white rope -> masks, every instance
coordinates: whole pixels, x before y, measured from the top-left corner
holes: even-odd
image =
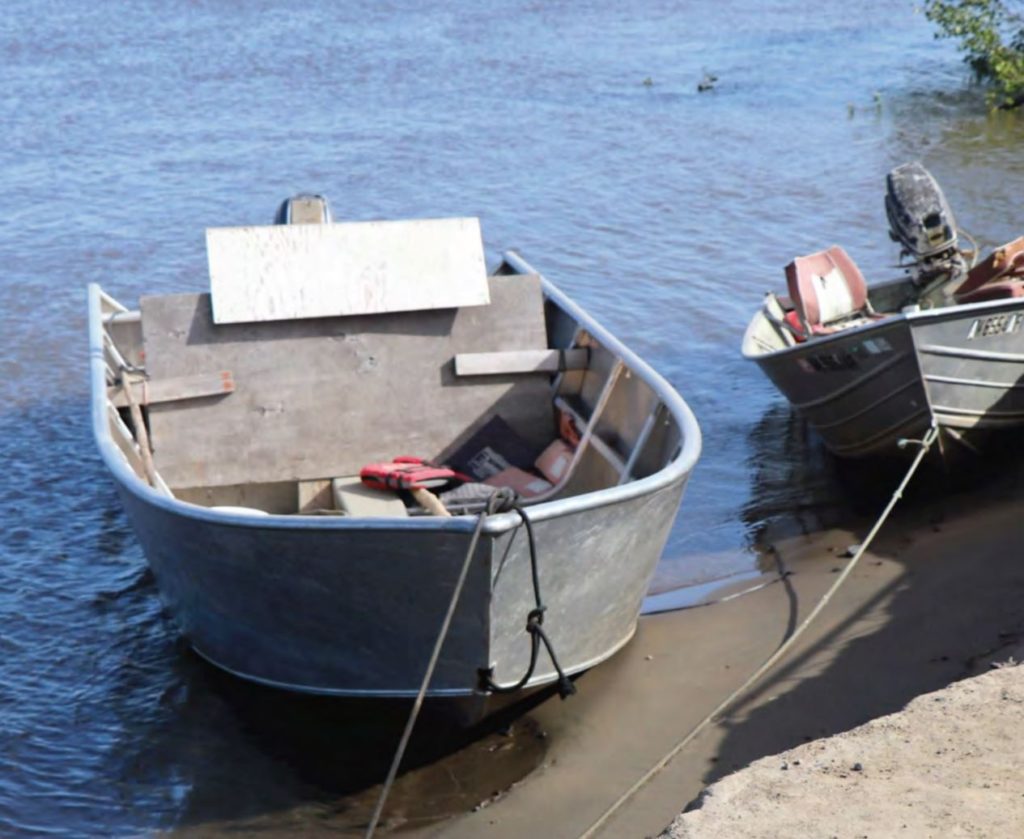
[[[487,516],[486,512],[480,512],[478,519],[443,621],[439,630],[428,665],[389,770],[376,806],[365,835],[365,839],[372,839],[376,830],[391,788],[393,784],[420,711],[442,648],[447,637],[455,610],[461,594]]]
[[[924,457],[937,439],[939,429],[933,424],[921,441],[921,448],[880,516],[851,560],[837,579],[795,631],[740,687],[735,690],[704,718],[681,740],[602,813],[600,817],[580,835],[578,839],[591,839],[621,807],[673,760],[710,723],[743,694],[790,650],[806,629],[825,607],[856,566],[889,516]]]

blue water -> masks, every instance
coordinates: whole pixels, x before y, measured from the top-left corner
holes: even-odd
[[[669,378],[694,408],[704,430],[704,452],[656,579],[656,590],[752,572],[759,530],[775,518],[839,504],[827,477],[827,460],[738,347],[745,322],[791,256],[839,241],[872,279],[890,276],[895,254],[887,239],[881,199],[886,170],[918,157],[938,176],[962,223],[989,245],[1019,234],[1024,130],[1014,116],[987,117],[970,91],[952,45],[936,42],[912,3],[694,2],[364,3],[198,0],[186,3],[7,2],[0,18],[0,172],[5,200],[0,219],[0,784],[0,835],[138,835],[161,830],[326,829],[345,808],[344,772],[319,750],[288,749],[249,714],[257,702],[195,660],[177,641],[93,447],[87,420],[84,286],[94,280],[128,303],[142,294],[206,289],[204,227],[268,222],[280,198],[302,189],[327,193],[339,219],[479,215],[491,254],[513,245]],[[720,78],[713,92],[695,90],[705,70]]]

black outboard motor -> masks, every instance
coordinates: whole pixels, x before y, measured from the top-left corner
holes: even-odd
[[[328,201],[324,196],[313,194],[299,194],[283,201],[276,212],[274,220],[274,224],[319,224],[332,222],[332,215]]]
[[[959,248],[956,222],[944,195],[934,177],[918,162],[911,162],[893,169],[886,178],[885,206],[890,226],[890,238],[901,245],[901,258],[910,258],[906,268],[920,293],[920,303],[925,306],[942,305],[949,302],[952,291],[966,277],[967,267]]]

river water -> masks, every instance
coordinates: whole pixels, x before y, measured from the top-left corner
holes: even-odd
[[[919,157],[941,181],[961,223],[988,246],[1020,234],[1024,127],[1014,115],[986,116],[950,43],[936,41],[912,2],[644,2],[343,3],[222,0],[33,3],[8,0],[0,17],[0,170],[6,198],[0,221],[0,732],[0,835],[134,835],[172,828],[217,834],[256,814],[268,830],[316,828],[380,767],[346,755],[373,726],[395,727],[375,712],[345,710],[362,722],[324,733],[322,705],[281,702],[216,675],[178,644],[90,439],[86,385],[85,284],[96,280],[125,302],[147,293],[205,290],[204,227],[268,222],[280,198],[300,190],[323,191],[345,220],[478,214],[491,255],[513,245],[671,380],[694,408],[704,431],[704,451],[654,585],[658,591],[749,573],[757,567],[759,533],[772,524],[843,515],[851,505],[833,465],[738,348],[745,322],[791,257],[839,241],[872,280],[892,276],[895,251],[887,239],[882,200],[885,172]],[[472,776],[473,750],[500,748],[485,737],[464,750],[460,771]],[[281,733],[274,723],[307,714],[309,727]],[[713,91],[696,91],[705,71],[719,77]]]

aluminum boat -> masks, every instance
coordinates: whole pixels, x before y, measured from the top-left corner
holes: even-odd
[[[332,283],[371,284],[411,266],[424,273],[452,255],[438,246],[436,229],[410,225],[396,232],[401,248],[422,247],[423,253],[370,253],[363,273],[338,274],[349,254],[311,257],[312,249],[343,241],[371,250],[393,234],[381,227],[333,225],[318,196],[304,196],[279,212],[287,240],[269,227],[208,232],[212,293],[143,297],[134,310],[92,284],[88,295],[93,431],[168,611],[195,652],[218,667],[250,681],[294,691],[337,696],[413,696],[417,691],[477,521],[477,514],[430,515],[428,509],[373,497],[363,509],[358,477],[362,464],[415,453],[441,464],[498,415],[518,439],[538,449],[572,429],[562,475],[521,503],[535,535],[538,577],[546,608],[544,626],[564,673],[577,674],[611,656],[634,636],[640,607],[700,451],[700,430],[688,406],[670,385],[518,255],[510,251],[482,280],[490,302],[447,307],[445,294],[470,293],[445,281],[432,308],[408,304],[408,294],[426,294],[417,282],[399,296],[399,311],[387,309],[397,283],[340,299],[337,287],[309,286],[303,273],[325,265]],[[534,606],[528,538],[518,512],[488,515],[428,695],[442,697],[477,695],[493,688],[548,685],[560,675],[544,650],[531,672],[527,618]],[[242,271],[242,283],[217,298],[226,265]],[[330,306],[362,305],[364,314],[324,314],[323,300]],[[232,315],[233,294],[243,296],[250,314]],[[306,267],[288,276],[293,257]],[[348,491],[349,507],[336,503]]]
[[[992,252],[985,260],[970,266],[959,248],[955,220],[936,182],[920,163],[910,163],[890,172],[886,200],[891,235],[908,259],[906,276],[868,287],[859,269],[839,245],[793,261],[786,269],[788,296],[769,294],[747,328],[742,345],[744,357],[754,360],[834,453],[850,457],[897,452],[905,440],[920,438],[933,423],[947,436],[974,446],[983,430],[1024,425],[1024,236]]]

